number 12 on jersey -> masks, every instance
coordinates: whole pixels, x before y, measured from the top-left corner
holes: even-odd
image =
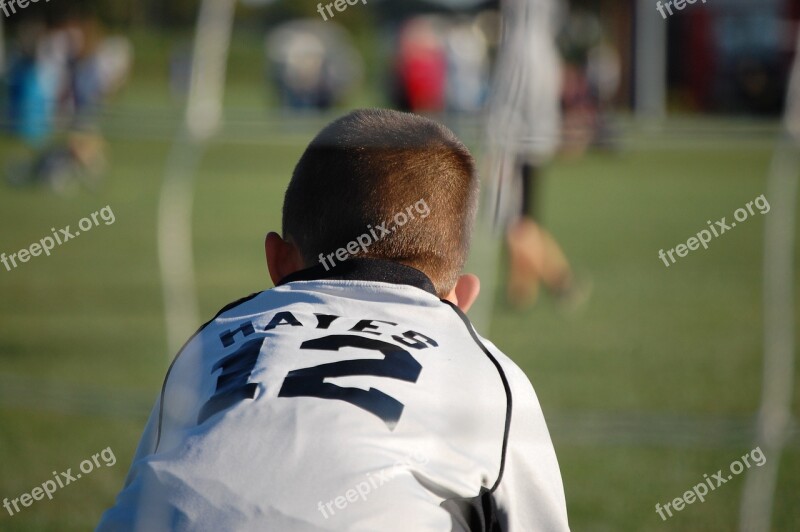
[[[417,381],[422,369],[420,364],[409,352],[395,344],[375,339],[352,335],[330,335],[301,343],[300,350],[339,351],[343,346],[383,353],[384,359],[358,359],[341,361],[289,371],[282,385],[277,397],[312,397],[341,400],[363,409],[381,418],[390,430],[394,429],[403,411],[404,405],[394,398],[375,388],[364,389],[339,386],[325,381],[326,378],[363,375],[385,377],[413,383]],[[233,353],[223,358],[214,365],[213,370],[223,369],[218,377],[215,394],[204,405],[198,417],[199,424],[215,414],[230,407],[242,400],[255,398],[258,385],[247,381],[255,366],[266,338],[257,338],[248,341]]]

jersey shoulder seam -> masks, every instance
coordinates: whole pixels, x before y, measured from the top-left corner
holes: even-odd
[[[493,494],[499,486],[504,474],[512,411],[512,395],[509,383],[504,371],[499,361],[481,341],[474,329],[468,317],[456,306],[452,303],[446,300],[440,300],[449,306],[459,317],[466,327],[471,337],[491,361],[497,370],[505,390],[507,406],[502,447],[500,468],[496,482],[489,491]]]
[[[175,356],[172,361],[166,373],[163,381],[160,395],[156,445],[153,452],[157,452],[160,443],[162,422],[163,418],[164,401],[166,385],[171,372],[177,360],[191,341],[196,337],[210,324],[222,314],[253,299],[265,291],[259,291],[239,299],[228,304],[223,307],[209,320],[199,327],[197,331],[189,337]]]

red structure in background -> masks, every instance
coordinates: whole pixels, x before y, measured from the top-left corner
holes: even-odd
[[[662,22],[667,25],[668,83],[669,105],[673,110],[778,115],[782,108],[789,69],[793,56],[800,18],[800,0],[715,0],[706,3],[696,2]],[[619,52],[622,66],[622,83],[615,103],[624,107],[632,107],[634,95],[634,57],[639,48],[635,38],[636,9],[649,4],[631,0],[570,0],[570,6],[584,8],[598,15],[608,38]],[[650,7],[657,16],[655,2]]]
[[[711,12],[706,9],[699,9],[691,13],[691,23],[689,27],[689,33],[687,47],[692,53],[684,56],[686,60],[686,69],[690,98],[690,105],[695,108],[702,109],[709,109],[712,105],[713,74],[715,70],[715,45],[713,37],[713,22]]]

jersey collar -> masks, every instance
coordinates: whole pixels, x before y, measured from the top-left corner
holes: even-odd
[[[421,289],[433,295],[437,295],[433,283],[423,272],[412,267],[388,260],[357,258],[352,258],[337,264],[333,268],[326,270],[321,264],[296,272],[285,277],[276,285],[278,286],[297,281],[326,280],[355,280],[362,281],[383,282],[395,284],[408,285]]]

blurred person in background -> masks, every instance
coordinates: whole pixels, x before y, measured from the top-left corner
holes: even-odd
[[[605,38],[601,22],[596,14],[578,8],[571,13],[559,39],[565,58],[562,104],[564,119],[564,142],[561,150],[569,156],[582,156],[590,146],[611,148],[614,142],[608,116],[611,105],[620,85],[621,75],[621,60],[618,52]]]
[[[41,51],[38,46],[47,30],[41,21],[25,21],[20,27],[16,41],[9,58],[7,112],[9,128],[12,133],[32,148],[40,147],[52,132],[53,105],[56,98],[52,79],[48,69],[40,68]]]
[[[335,22],[307,19],[287,22],[275,28],[266,36],[265,49],[268,62],[267,70],[277,85],[281,104],[284,109],[299,110],[327,110],[341,103],[360,84],[363,74],[363,61],[348,32]]]
[[[600,148],[612,148],[616,145],[614,132],[611,125],[609,116],[616,96],[620,86],[622,71],[620,55],[616,48],[605,39],[602,39],[590,49],[587,58],[587,77],[592,97],[595,101],[597,110],[596,129],[594,145]]]
[[[448,56],[442,35],[447,24],[438,17],[427,15],[412,18],[405,22],[401,28],[398,38],[398,51],[395,64],[394,106],[401,110],[422,113],[439,113],[445,109],[447,84]]]
[[[36,118],[39,123],[36,137],[22,135],[37,151],[30,161],[11,165],[8,171],[8,179],[13,185],[46,184],[58,192],[64,192],[75,184],[95,186],[106,169],[105,143],[100,130],[99,118],[103,99],[119,90],[125,83],[132,64],[132,48],[128,40],[122,37],[105,38],[96,18],[84,16],[72,16],[63,22],[36,34],[33,40],[34,53],[25,64],[32,71],[31,77],[36,80],[33,91],[42,105]],[[11,109],[25,109],[12,97]]]
[[[489,53],[487,40],[475,20],[468,18],[458,18],[448,28],[445,35],[445,46],[447,61],[446,92],[447,110],[459,113],[478,113],[483,107],[488,90],[489,70]]]
[[[562,153],[572,157],[581,157],[593,142],[598,119],[597,117],[598,111],[585,70],[585,63],[577,63],[569,62],[564,65],[563,76],[563,88],[561,98],[561,104],[563,111],[563,144],[561,149]]]
[[[501,213],[497,222],[506,226],[506,240],[509,252],[508,301],[518,307],[528,306],[536,301],[541,283],[561,302],[575,303],[579,300],[572,270],[558,243],[538,222],[535,202],[542,169],[561,145],[561,126],[560,104],[562,73],[556,38],[565,5],[561,0],[502,0],[502,37],[488,107],[487,133],[489,141],[492,179],[500,179]]]

